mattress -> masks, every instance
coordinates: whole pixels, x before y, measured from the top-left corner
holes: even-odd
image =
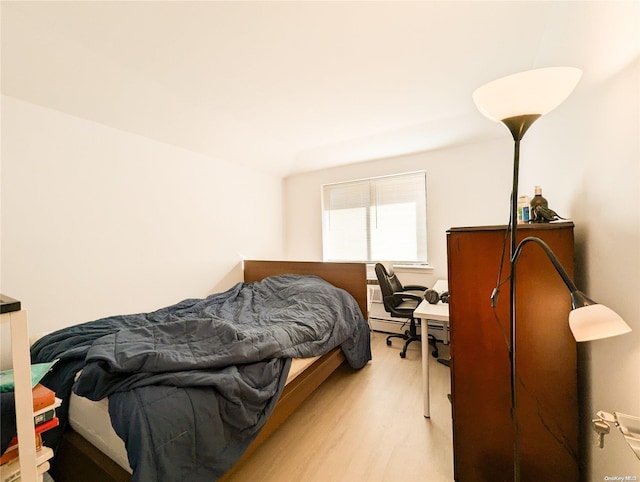
[[[129,465],[125,445],[112,428],[108,408],[108,398],[96,402],[72,393],[70,398],[69,415],[69,423],[73,429],[93,445],[127,471],[133,472]],[[289,383],[298,376],[319,357],[293,359],[290,371],[286,383]]]

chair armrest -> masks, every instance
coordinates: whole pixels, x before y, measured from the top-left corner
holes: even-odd
[[[404,285],[403,287],[405,291],[415,290],[422,291],[426,291],[428,288],[426,286],[416,285]]]
[[[392,295],[392,299],[401,301],[408,300],[414,300],[420,302],[423,300],[423,297],[415,294],[414,293],[402,292],[397,292]]]

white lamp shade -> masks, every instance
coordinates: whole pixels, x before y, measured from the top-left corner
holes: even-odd
[[[532,70],[514,74],[493,81],[477,89],[473,94],[473,99],[480,112],[491,120],[498,122],[511,117],[522,115],[545,115],[561,104],[572,92],[580,79],[582,74],[581,70],[573,67],[553,67]]]
[[[628,325],[619,315],[609,308],[600,304],[594,304],[573,309],[569,315],[569,325],[575,339],[579,342],[589,341],[618,335],[630,332],[631,328]]]

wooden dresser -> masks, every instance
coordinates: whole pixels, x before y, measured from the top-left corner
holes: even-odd
[[[507,344],[510,336],[509,240],[506,226],[451,228],[447,234],[450,305],[452,399],[455,480],[459,482],[488,481],[513,481],[514,431],[511,415],[510,364]],[[580,481],[580,468],[578,452],[578,420],[576,343],[569,329],[570,296],[568,290],[540,247],[530,243],[523,250],[518,261],[516,276],[517,361],[518,381],[517,385],[520,467],[521,481]],[[574,263],[573,223],[566,223],[519,225],[518,238],[537,235],[549,245],[572,278]],[[504,251],[501,289],[496,309],[491,308],[490,297],[496,285],[503,246]]]

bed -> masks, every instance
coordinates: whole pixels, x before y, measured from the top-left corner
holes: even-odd
[[[366,270],[364,264],[346,263],[291,262],[266,261],[244,261],[244,281],[248,283],[279,275],[315,275],[352,295],[362,313],[367,313],[366,292]],[[55,458],[52,474],[57,482],[81,480],[108,481],[130,481],[132,475],[73,430],[69,429],[63,433]],[[317,358],[284,387],[266,422],[250,445],[244,450],[244,454],[236,464],[236,468],[259,447],[262,442],[339,366],[346,360],[342,350],[338,347]],[[221,478],[228,479],[233,473],[233,468]]]

